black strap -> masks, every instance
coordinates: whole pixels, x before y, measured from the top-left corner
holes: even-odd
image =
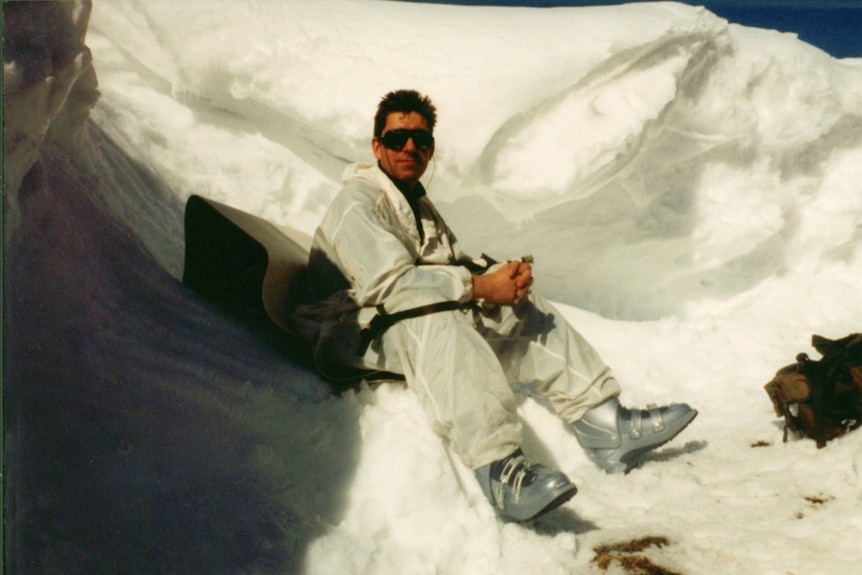
[[[804,359],[798,363],[811,384],[812,394],[811,402],[815,415],[815,423],[812,436],[815,440],[819,449],[826,445],[826,421],[841,422],[843,418],[842,414],[847,404],[846,399],[842,402],[836,393],[838,383],[849,374],[850,366],[854,364],[853,354],[856,353],[856,362],[862,361],[862,339],[858,333],[836,340],[830,340],[817,334],[812,337],[812,344],[823,356],[820,361],[810,360],[806,354],[800,354]]]
[[[360,340],[355,353],[360,356],[365,354],[372,341],[397,322],[402,320],[445,311],[452,311],[472,307],[472,302],[463,303],[456,301],[441,301],[400,311],[390,314],[386,312],[382,304],[376,306],[377,314],[360,332]]]
[[[382,304],[376,305],[377,315],[360,331],[360,341],[356,350],[356,355],[364,355],[371,343],[376,337],[384,332],[395,323],[402,320],[444,311],[450,311],[474,307],[474,301],[463,303],[451,300],[438,302],[404,310],[390,314],[386,312]],[[454,264],[467,268],[473,274],[486,272],[492,266],[498,262],[483,252],[481,259],[483,260],[481,264],[472,260],[463,260]],[[417,261],[415,265],[423,265],[422,261]]]

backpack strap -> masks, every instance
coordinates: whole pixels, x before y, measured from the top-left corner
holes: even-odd
[[[376,306],[377,313],[367,325],[360,331],[360,341],[355,351],[356,355],[364,355],[373,340],[399,321],[445,311],[450,311],[473,308],[474,302],[463,303],[456,301],[442,301],[403,310],[391,314],[386,312],[382,304]]]
[[[826,445],[825,413],[834,393],[834,383],[827,376],[827,367],[821,362],[811,360],[807,354],[802,353],[797,356],[800,370],[809,381],[811,394],[810,401],[814,416],[813,426],[811,430],[811,436],[816,442],[818,450]]]
[[[457,301],[442,301],[411,308],[390,314],[385,311],[383,304],[376,305],[377,315],[360,331],[360,340],[355,351],[356,355],[364,355],[373,340],[397,322],[402,320],[445,311],[450,311],[474,308],[475,302],[462,303]],[[454,264],[467,268],[472,274],[483,273],[498,262],[484,252],[479,260],[464,259]],[[522,260],[532,262],[532,256],[525,256]],[[422,262],[417,261],[416,265],[422,265]]]
[[[812,391],[811,401],[816,417],[812,437],[817,443],[817,448],[822,448],[836,434],[834,429],[829,429],[831,420],[842,421],[842,412],[849,407],[841,404],[846,398],[836,393],[839,387],[843,389],[852,385],[852,367],[862,364],[862,334],[851,334],[843,338],[833,340],[817,335],[812,336],[812,344],[823,356],[820,361],[814,361],[805,356],[804,361],[800,361],[800,368],[811,383]]]

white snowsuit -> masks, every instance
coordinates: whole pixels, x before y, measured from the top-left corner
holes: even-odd
[[[378,166],[355,164],[344,170],[344,187],[329,208],[314,237],[309,266],[309,291],[314,301],[298,309],[294,319],[298,331],[313,344],[319,364],[337,364],[404,374],[409,388],[415,390],[435,430],[448,440],[467,466],[474,469],[507,456],[521,445],[522,426],[515,412],[516,403],[510,384],[529,384],[567,423],[579,420],[588,409],[619,393],[619,386],[595,351],[544,298],[532,295],[516,307],[480,305],[472,309],[439,312],[397,322],[372,342],[364,357],[355,354],[360,328],[376,315],[375,305],[383,304],[387,314],[440,301],[469,302],[472,298],[472,273],[461,264],[472,260],[459,249],[458,243],[430,200],[423,193],[417,201],[421,224],[421,233],[409,201]]]

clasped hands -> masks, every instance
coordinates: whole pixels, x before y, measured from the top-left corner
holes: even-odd
[[[522,260],[511,260],[492,272],[479,275],[473,275],[473,300],[483,299],[491,303],[502,305],[517,305],[526,298],[533,283],[532,268],[531,264]]]

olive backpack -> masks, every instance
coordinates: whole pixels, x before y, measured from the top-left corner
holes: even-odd
[[[833,340],[815,334],[812,338],[812,346],[823,356],[818,360],[811,359],[805,352],[798,354],[795,363],[779,370],[765,388],[772,402],[777,416],[785,418],[784,441],[788,439],[788,432],[815,440],[818,448],[824,447],[828,441],[862,426],[862,332]]]

